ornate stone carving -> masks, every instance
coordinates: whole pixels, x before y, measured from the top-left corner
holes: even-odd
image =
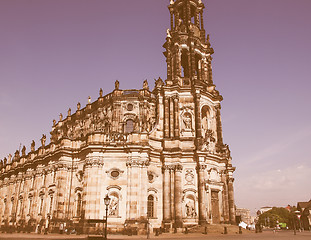
[[[143,85],[143,89],[145,90],[149,90],[148,81],[146,80],[144,80]]]
[[[119,177],[125,172],[117,168],[113,168],[107,171],[106,172],[110,178],[111,178],[115,180],[119,178]]]
[[[194,175],[195,177],[193,169],[186,169],[185,177],[186,183],[186,185],[194,185]]]
[[[164,84],[163,80],[159,77],[156,81],[155,79],[155,87],[157,88],[161,88]]]
[[[22,151],[22,156],[26,156],[26,148],[27,147],[23,146]]]
[[[32,140],[31,147],[31,152],[34,152],[35,150],[35,142],[36,141]]]
[[[191,114],[189,113],[185,113],[183,117],[184,127],[185,130],[191,130],[192,128],[192,121]]]
[[[104,164],[103,159],[99,157],[88,157],[85,162],[85,166],[88,167],[102,167]]]
[[[41,142],[43,148],[45,145],[46,140],[46,136],[47,135],[43,134],[41,140],[40,138]]]
[[[119,90],[119,81],[117,79],[115,82],[115,90]]]
[[[127,167],[145,167],[149,165],[149,160],[136,160],[130,159],[132,160],[128,160],[126,164]]]

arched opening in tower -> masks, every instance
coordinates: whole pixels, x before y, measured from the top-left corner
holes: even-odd
[[[197,54],[195,56],[195,76],[197,76],[197,79],[201,79],[201,59],[202,59],[201,55]]]
[[[189,66],[188,55],[187,50],[183,49],[185,50],[182,50],[181,61],[181,77],[184,77],[189,78]]]

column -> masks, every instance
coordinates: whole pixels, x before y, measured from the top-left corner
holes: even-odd
[[[228,187],[226,179],[226,174],[227,173],[223,172],[221,174],[222,183],[224,184],[223,187],[223,192],[222,190],[223,196],[222,195],[223,203],[224,222],[226,223],[229,223],[229,211],[228,194]]]
[[[206,165],[199,164],[197,165],[198,183],[198,192],[199,210],[199,224],[201,225],[206,223],[206,216],[207,216],[205,204],[205,192],[204,183],[205,185],[204,178],[204,170],[206,169]]]
[[[234,198],[234,194],[233,185],[234,179],[233,177],[229,177],[228,182],[228,190],[229,206],[229,215],[230,223],[233,224],[235,223],[235,215]]]
[[[169,169],[167,165],[163,165],[162,167],[163,179],[163,221],[164,223],[168,223],[171,221],[170,202],[171,202],[170,198],[171,194],[170,183],[170,174]]]
[[[175,166],[175,194],[174,192],[175,198],[175,227],[180,228],[183,226],[182,217],[182,165],[179,164]]]
[[[171,191],[170,198],[170,207],[172,221],[175,217],[175,176],[174,172],[175,170],[173,165],[171,165],[169,166],[170,180],[170,193]]]

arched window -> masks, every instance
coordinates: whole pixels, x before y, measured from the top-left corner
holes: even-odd
[[[155,217],[154,210],[154,205],[155,207],[154,201],[154,197],[153,195],[149,195],[148,197],[147,208],[147,216],[150,217]]]
[[[42,195],[44,194],[40,195],[40,200],[39,211],[39,215],[42,215],[43,206],[44,200],[44,195]]]
[[[77,193],[76,198],[76,216],[80,217],[79,216],[81,215],[82,199],[81,193]]]
[[[134,121],[132,119],[128,119],[125,123],[124,128],[124,132],[127,133],[132,133],[134,130]]]
[[[183,49],[185,50],[182,50],[181,61],[181,77],[186,77],[187,79],[190,75],[189,74],[189,66],[188,55],[187,50]]]

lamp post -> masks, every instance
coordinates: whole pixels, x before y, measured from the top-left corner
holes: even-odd
[[[105,223],[106,221],[105,226],[105,237],[104,239],[106,240],[107,238],[107,225],[108,211],[108,207],[111,199],[109,197],[107,193],[104,199],[104,203],[106,207],[106,219]]]

